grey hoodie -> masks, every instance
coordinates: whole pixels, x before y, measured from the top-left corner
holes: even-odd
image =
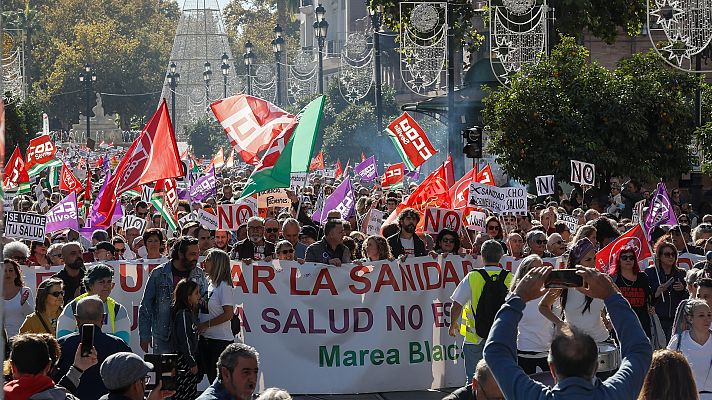
[[[79,400],[79,399],[66,391],[67,390],[60,386],[57,386],[35,394],[30,397],[29,400]]]

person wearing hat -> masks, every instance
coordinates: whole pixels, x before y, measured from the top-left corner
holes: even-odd
[[[142,360],[138,355],[128,352],[119,352],[106,358],[100,367],[100,374],[103,382],[109,393],[101,397],[100,400],[156,400],[168,398],[173,395],[176,391],[162,390],[162,382],[158,382],[156,387],[149,393],[148,397],[144,397],[146,386],[146,377],[148,373],[154,369],[153,364]]]
[[[299,239],[300,243],[301,243],[307,247],[312,244],[318,240],[318,234],[316,228],[310,225],[304,225],[301,229],[299,233]]]
[[[98,262],[107,261],[113,261],[116,250],[114,246],[111,242],[105,241],[101,241],[103,242],[98,242],[95,246],[89,249],[94,255],[94,260]]]
[[[108,317],[102,327],[102,332],[118,337],[129,345],[130,341],[130,327],[131,325],[126,308],[109,296],[114,285],[113,279],[114,273],[113,269],[109,266],[104,264],[97,264],[89,269],[83,280],[87,292],[79,296],[66,305],[57,322],[57,337],[60,338],[77,331],[77,326],[75,318],[77,301],[87,296],[96,295],[104,302],[104,312]]]

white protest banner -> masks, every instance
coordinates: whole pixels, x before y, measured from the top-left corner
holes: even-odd
[[[489,210],[497,214],[508,213],[527,213],[527,193],[524,187],[508,187],[502,188],[475,182],[471,182],[469,192],[469,205],[476,208],[480,208]]]
[[[139,232],[139,234],[143,234],[145,228],[147,223],[145,219],[132,215],[127,215],[123,217],[123,227],[124,231],[133,228],[137,229]]]
[[[192,212],[184,216],[178,220],[178,222],[181,226],[186,224],[189,222],[198,220],[198,215],[197,211],[192,211]]]
[[[278,207],[282,208],[291,206],[291,201],[288,196],[287,189],[283,188],[278,188],[274,189],[270,189],[266,191],[258,193],[258,208]]]
[[[578,227],[578,218],[570,215],[563,214],[559,214],[557,219],[565,224],[569,229],[572,235],[575,233]]]
[[[462,225],[462,212],[459,210],[453,210],[433,207],[431,208],[427,208],[425,214],[424,227],[424,231],[428,233],[435,234],[439,233],[443,229],[448,229],[457,232],[459,232]]]
[[[540,196],[550,195],[555,193],[555,180],[554,175],[547,175],[543,176],[537,176],[535,179],[537,191],[537,195]]]
[[[367,235],[379,235],[383,220],[384,212],[374,208],[372,208],[367,215],[366,232]]]
[[[223,230],[236,231],[241,224],[246,223],[250,217],[257,215],[257,201],[253,198],[249,197],[237,204],[223,204],[219,205],[217,210],[218,224],[218,229]]]
[[[502,268],[507,270],[514,274],[517,270],[523,258],[515,258],[511,256],[505,255],[500,260],[499,266]],[[566,268],[562,257],[548,257],[546,258],[542,258],[542,262],[543,266],[549,266],[555,269],[559,269]]]
[[[290,175],[290,188],[294,193],[298,193],[302,188],[306,186],[307,178],[307,172],[292,172]]]
[[[32,213],[28,213],[13,211],[6,211],[5,234],[8,237],[18,239],[24,239],[43,242],[45,234],[46,216]]]
[[[466,228],[480,232],[486,232],[486,224],[487,214],[479,211],[470,210],[468,215],[465,218]]]
[[[335,177],[335,169],[331,168],[326,168],[324,171],[324,177],[334,179]]]
[[[210,230],[214,230],[218,229],[218,219],[217,215],[213,214],[202,209],[198,210],[198,221],[201,225]]]
[[[44,194],[43,189],[41,185],[35,185],[34,188],[34,193],[38,201],[38,205],[41,211],[43,212],[47,212],[49,208],[49,206],[46,198]]]
[[[594,186],[595,180],[595,164],[586,163],[581,161],[571,160],[571,177],[570,181],[577,184],[589,186]]]

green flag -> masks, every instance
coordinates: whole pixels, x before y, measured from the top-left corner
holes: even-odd
[[[241,198],[244,198],[252,194],[275,188],[288,188],[290,184],[290,173],[295,172],[307,172],[311,160],[313,149],[321,118],[324,102],[324,96],[320,96],[308,104],[297,116],[296,126],[292,130],[288,128],[277,136],[265,153],[244,187]]]

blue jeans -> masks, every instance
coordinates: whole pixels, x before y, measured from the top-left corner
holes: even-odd
[[[154,354],[166,354],[175,353],[172,346],[170,340],[166,341],[160,339],[154,336],[152,339],[152,350]]]
[[[465,385],[469,385],[474,374],[477,364],[483,357],[483,351],[486,339],[481,339],[480,343],[476,344],[469,343],[465,342],[463,344],[463,351],[465,358],[465,368],[466,380]]]

